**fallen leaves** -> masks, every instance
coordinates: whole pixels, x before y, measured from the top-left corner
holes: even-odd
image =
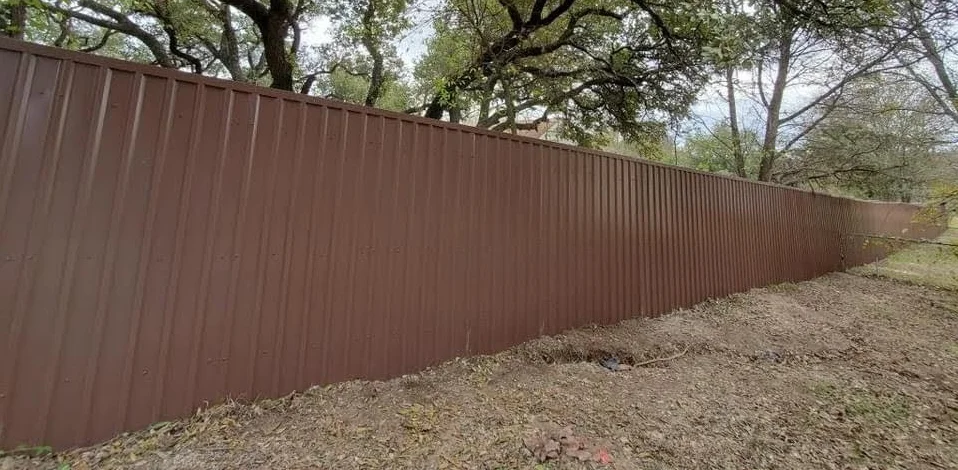
[[[430,432],[435,429],[438,418],[437,410],[434,406],[422,405],[417,403],[399,410],[397,413],[402,419],[401,426],[409,430],[418,433]]]
[[[575,435],[572,426],[567,426],[562,428],[554,428],[531,435],[525,437],[523,441],[524,446],[538,462],[545,462],[551,460],[560,460],[564,457],[584,462],[589,461],[598,462],[602,464],[608,464],[612,462],[612,457],[605,448],[592,442],[587,438]]]
[[[609,328],[589,328],[538,340],[494,356],[463,359],[387,382],[355,381],[313,388],[292,398],[218,405],[183,421],[163,422],[99,445],[51,456],[0,458],[0,470],[55,468],[65,462],[75,469],[177,468],[494,469],[580,470],[606,468],[956,468],[958,461],[958,341],[958,316],[923,299],[928,296],[958,306],[956,293],[837,273],[815,281],[760,290],[710,302],[666,318],[634,320]],[[598,363],[611,356],[637,368],[630,372],[609,372]],[[655,368],[643,365],[644,358],[659,362]],[[686,359],[673,361],[690,346]]]

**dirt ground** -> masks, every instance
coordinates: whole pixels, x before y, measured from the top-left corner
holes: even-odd
[[[526,343],[501,354],[456,360],[418,374],[383,382],[348,382],[253,405],[227,404],[207,410],[184,422],[164,423],[96,447],[42,458],[6,457],[0,468],[231,468],[577,469],[582,468],[653,469],[678,468],[958,468],[958,253],[941,246],[917,246],[879,264],[802,283],[774,286],[707,303],[657,319],[629,320],[613,327],[583,329]],[[599,364],[614,358],[633,368],[613,372]]]

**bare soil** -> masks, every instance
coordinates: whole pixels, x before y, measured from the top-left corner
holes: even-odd
[[[164,423],[92,448],[39,458],[9,457],[0,460],[0,468],[117,468],[248,469],[265,468],[554,469],[607,468],[629,469],[704,468],[958,468],[958,291],[949,287],[958,259],[944,256],[934,282],[922,286],[928,267],[907,257],[850,273],[837,273],[803,283],[774,286],[706,303],[656,319],[639,319],[604,328],[588,328],[532,341],[496,355],[455,360],[418,374],[383,382],[352,381],[250,405],[230,403],[206,410],[182,422]],[[614,372],[599,364],[612,359],[633,367]],[[900,270],[907,281],[891,279]]]

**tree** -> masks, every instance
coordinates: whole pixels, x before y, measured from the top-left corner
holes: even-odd
[[[313,91],[326,98],[339,100],[354,103],[363,104],[369,99],[371,86],[369,77],[363,73],[350,72],[344,67],[339,67],[331,72],[318,75],[313,87]],[[379,108],[402,112],[410,108],[412,101],[412,92],[404,81],[390,77],[381,87],[374,105]]]
[[[637,138],[625,139],[613,132],[606,137],[600,149],[632,158],[677,164],[681,164],[677,160],[676,143],[673,136],[668,135],[665,125],[655,125],[647,122],[648,130]]]
[[[739,177],[747,177],[745,151],[743,147],[743,138],[741,129],[736,89],[738,85],[736,74],[737,70],[749,65],[754,56],[752,52],[761,45],[756,41],[759,36],[755,21],[750,16],[751,5],[739,0],[726,0],[721,7],[725,17],[723,34],[717,34],[713,45],[708,46],[717,67],[721,71],[728,112],[728,143],[731,153],[733,165],[730,169]]]
[[[882,0],[826,0],[815,2],[796,2],[789,0],[723,0],[721,8],[725,14],[725,26],[737,34],[719,34],[707,48],[716,66],[726,108],[724,123],[728,125],[735,175],[747,176],[742,146],[743,132],[750,130],[761,137],[762,155],[755,178],[766,181],[774,180],[776,162],[800,143],[821,116],[813,112],[822,105],[839,98],[845,86],[860,78],[885,70],[895,52],[894,41],[887,40],[893,36],[883,29],[893,15],[890,3]],[[744,129],[743,112],[750,117],[752,129]]]
[[[87,37],[91,27],[100,30],[103,46],[116,37],[132,39],[136,45],[125,44],[134,49],[145,48],[152,58],[150,62],[169,68],[184,68],[196,73],[215,75],[226,73],[234,80],[257,81],[268,74],[272,87],[293,90],[303,23],[315,14],[315,6],[311,0],[270,0],[268,4],[252,0],[37,0],[36,13],[43,15],[60,29],[59,40],[49,41],[55,45],[66,46],[80,42],[77,38]],[[74,21],[86,25],[76,34]]]
[[[759,136],[752,131],[745,130],[737,134],[729,123],[723,123],[715,128],[696,133],[689,136],[683,146],[684,164],[695,169],[744,177],[754,176],[757,172],[759,163],[761,159],[761,148]]]
[[[780,156],[801,141],[827,114],[812,115],[811,111],[839,99],[845,87],[857,79],[879,72],[895,51],[894,44],[884,42],[874,31],[887,20],[888,11],[883,4],[835,1],[828,10],[828,2],[821,2],[822,10],[820,14],[796,14],[794,9],[777,4],[759,10],[758,16],[765,27],[765,42],[757,52],[754,91],[764,115],[762,157],[757,178],[764,181],[772,180],[776,161]],[[786,97],[789,91],[802,88],[807,97],[796,105],[785,107]],[[791,126],[795,131],[785,136],[782,142],[783,127]],[[855,14],[848,15],[848,8],[854,9]]]
[[[23,39],[27,25],[27,0],[0,0],[0,34],[16,39]]]
[[[958,73],[952,64],[958,55],[958,29],[954,28],[958,20],[958,6],[953,1],[943,0],[903,0],[899,20],[895,27],[899,48],[897,57],[902,69],[899,75],[920,84],[936,103],[941,111],[958,124]]]
[[[330,16],[335,26],[335,42],[323,51],[325,69],[314,72],[308,76],[301,91],[307,94],[316,79],[323,75],[327,76],[325,87],[328,95],[370,106],[377,106],[388,95],[389,109],[397,109],[398,100],[402,102],[400,110],[408,106],[407,90],[398,82],[403,63],[398,59],[393,42],[409,25],[408,0],[362,0],[354,1],[338,0],[325,7],[323,11]],[[358,85],[365,89],[361,97],[354,92]]]
[[[300,49],[304,16],[313,12],[315,5],[311,0],[298,0],[294,3],[289,0],[268,0],[268,5],[258,0],[222,0],[225,4],[236,8],[245,14],[257,27],[262,45],[264,57],[272,79],[270,87],[293,91],[296,59]]]
[[[908,202],[928,198],[929,188],[941,175],[949,173],[950,145],[954,142],[953,125],[945,115],[933,113],[937,104],[919,87],[910,82],[887,76],[874,76],[848,85],[840,100],[816,111],[824,117],[809,134],[803,146],[785,160],[776,177],[785,184],[835,188],[861,197]]]
[[[711,16],[702,9],[703,2],[677,2],[667,7],[637,1],[599,0],[562,0],[552,4],[544,0],[519,2],[510,0],[449,0],[436,23],[436,35],[430,42],[429,54],[417,67],[416,76],[421,80],[427,117],[460,120],[464,112],[474,112],[477,126],[498,130],[530,129],[555,116],[562,120],[564,136],[584,145],[597,145],[608,128],[627,138],[638,136],[650,128],[646,125],[667,115],[685,112],[705,78],[705,62],[699,46],[709,31]]]
[[[87,48],[89,36],[102,38],[100,47],[120,41],[130,50],[144,50],[150,57],[147,61],[163,67],[191,70],[195,73],[229,77],[237,81],[264,82],[275,88],[309,93],[317,80],[338,71],[365,77],[369,82],[367,93],[360,103],[375,105],[399,75],[401,65],[390,42],[408,25],[407,0],[361,0],[357,2],[329,0],[320,4],[312,0],[28,0],[38,3],[37,13],[41,13],[60,34],[56,40],[48,34],[35,34],[34,39],[63,47]],[[321,14],[330,18],[336,27],[335,43],[304,50],[302,39],[304,26]],[[365,54],[356,53],[359,47]]]
[[[54,32],[55,39],[44,35],[45,27],[34,27],[32,39],[57,46],[78,49],[88,52],[95,51],[131,60],[151,62],[162,67],[187,69],[195,73],[214,75],[227,75],[234,80],[256,82],[267,73],[255,27],[247,17],[236,13],[225,4],[213,1],[181,0],[96,1],[92,0],[42,2],[36,13],[45,15]],[[100,38],[95,45],[90,45],[90,37]],[[145,47],[144,53],[137,52]]]
[[[138,4],[128,1],[119,1],[103,2],[92,0],[78,0],[68,3],[59,1],[43,4],[44,8],[62,17],[67,17],[84,22],[97,27],[136,39],[148,50],[153,57],[153,62],[161,67],[170,68],[179,68],[179,63],[171,51],[176,48],[175,39],[173,46],[169,47],[161,39],[164,35],[162,29],[144,20],[146,15],[137,22],[137,18],[141,13],[135,8]],[[64,29],[69,28],[69,23],[60,23]]]

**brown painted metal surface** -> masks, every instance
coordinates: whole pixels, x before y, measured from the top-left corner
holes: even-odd
[[[267,397],[350,378],[387,378],[458,356],[496,351],[534,337],[584,325],[657,314],[755,286],[805,279],[881,257],[888,250],[848,234],[935,235],[937,228],[911,224],[915,206],[856,201],[711,175],[574,148],[101,58],[2,40],[0,54],[0,447],[44,443],[59,447],[89,444],[230,397]]]

